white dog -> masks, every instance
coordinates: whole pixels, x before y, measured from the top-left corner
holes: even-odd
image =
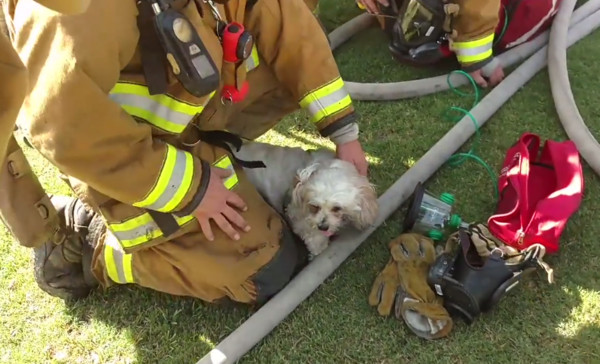
[[[336,158],[335,154],[328,150],[305,151],[301,148],[283,147],[257,142],[246,142],[236,154],[237,158],[247,161],[262,161],[267,168],[258,168],[244,169],[250,181],[269,204],[287,219],[292,229],[305,243],[312,258],[327,248],[331,237],[337,233],[347,222],[360,230],[374,223],[378,213],[378,203],[375,189],[366,177],[360,175],[352,164]]]

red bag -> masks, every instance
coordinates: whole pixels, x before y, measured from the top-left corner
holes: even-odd
[[[559,142],[547,140],[539,157],[540,137],[531,133],[524,133],[516,144],[508,150],[498,182],[500,197],[495,213],[488,220],[488,228],[493,235],[505,243],[519,250],[523,250],[532,245],[538,243],[545,246],[547,254],[558,253],[560,237],[568,220],[580,206],[584,184],[583,175],[578,150],[572,141]]]
[[[549,28],[562,0],[501,0],[498,25],[495,34],[499,37],[505,24],[505,10],[508,15],[509,23],[507,28],[502,38],[498,43],[496,47],[499,51],[514,47],[530,40]]]

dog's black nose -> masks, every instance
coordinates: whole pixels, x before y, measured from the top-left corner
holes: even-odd
[[[326,223],[319,223],[318,225],[318,229],[322,231],[327,231],[329,229],[329,225]]]

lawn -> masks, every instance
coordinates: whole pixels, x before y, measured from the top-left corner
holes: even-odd
[[[506,297],[493,312],[480,317],[471,327],[459,321],[448,338],[427,343],[410,333],[400,320],[378,317],[376,310],[367,304],[367,297],[373,280],[388,259],[387,242],[399,234],[404,210],[400,209],[295,311],[243,359],[243,363],[539,363],[600,363],[597,345],[600,340],[600,247],[597,243],[600,231],[595,219],[600,208],[600,185],[598,177],[584,163],[585,195],[580,210],[572,217],[562,238],[560,254],[546,259],[555,270],[556,284],[549,285],[542,274],[536,274]],[[252,314],[246,308],[216,308],[190,298],[178,298],[132,286],[125,286],[95,293],[84,301],[69,305],[40,291],[33,280],[31,251],[16,245],[2,225],[0,232],[0,253],[3,257],[0,267],[0,361],[8,363],[134,363],[194,363]],[[448,92],[415,99],[386,102],[355,102],[361,117],[362,142],[371,163],[371,177],[381,194],[453,125],[441,116],[451,106],[470,108],[473,99]],[[537,133],[544,139],[565,140],[566,136],[560,125],[553,106],[547,71],[543,70],[495,114],[482,129],[477,154],[498,172],[507,149],[526,131]],[[411,69],[393,62],[388,52],[386,42],[375,28],[356,37],[335,52],[344,79],[355,81],[385,81],[410,79],[436,74],[432,71]],[[471,161],[456,167],[443,167],[428,183],[428,188],[437,193],[448,191],[456,195],[458,212],[468,221],[485,221],[494,211],[493,184],[484,168]],[[600,109],[596,92],[600,89],[600,33],[596,32],[571,48],[568,54],[571,83],[581,114],[596,137],[600,137]],[[262,138],[276,144],[332,147],[329,142],[317,136],[304,114],[295,113]],[[351,0],[322,0],[321,11],[326,27],[331,30],[358,13]],[[51,166],[32,149],[26,148],[27,156],[50,193],[70,193]],[[461,150],[466,151],[474,140],[470,140]]]

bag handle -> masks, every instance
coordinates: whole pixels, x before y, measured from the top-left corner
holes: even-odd
[[[516,166],[521,165],[521,157],[525,154],[529,158],[530,154],[537,155],[539,148],[539,137],[533,134],[525,133],[509,148],[505,157],[498,181],[498,189],[500,193],[507,187],[509,171]]]
[[[509,180],[514,187],[517,195],[517,202],[519,205],[519,216],[521,229],[523,229],[528,225],[527,216],[527,212],[529,211],[528,184],[530,172],[531,160],[537,160],[540,144],[540,140],[539,136],[531,133],[524,133],[513,148],[515,152],[513,156],[513,161],[506,172],[507,184]]]

